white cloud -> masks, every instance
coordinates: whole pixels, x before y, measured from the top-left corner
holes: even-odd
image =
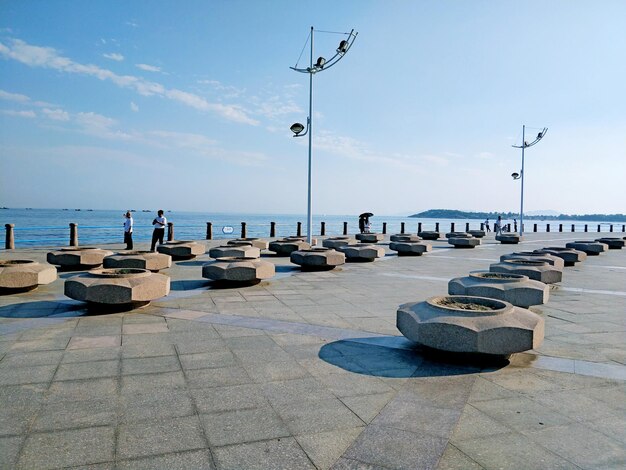
[[[17,102],[23,103],[27,103],[30,102],[30,98],[28,96],[21,94],[13,93],[2,90],[0,90],[0,99]]]
[[[1,110],[0,112],[3,114],[16,117],[29,118],[34,118],[36,117],[36,113],[34,111],[30,110],[26,111],[22,110],[18,111],[19,110]]]
[[[61,121],[69,121],[70,117],[68,113],[61,109],[55,109],[45,108],[41,111],[46,117],[52,120]]]
[[[132,21],[127,21],[125,24],[134,28],[140,27],[138,26],[140,25],[136,22]]]
[[[111,60],[118,61],[122,61],[124,60],[124,56],[122,54],[116,53],[106,53],[102,56]]]
[[[131,101],[130,105],[130,109],[134,112],[138,112],[139,110],[139,108],[137,104]]]
[[[0,55],[20,62],[31,67],[39,67],[51,69],[67,73],[73,73],[90,76],[103,80],[108,80],[123,88],[130,88],[145,96],[156,95],[168,98],[199,110],[212,111],[228,120],[249,125],[259,125],[258,121],[250,117],[247,111],[237,105],[229,105],[209,102],[201,96],[175,89],[167,89],[159,83],[151,82],[139,77],[128,75],[120,75],[92,64],[81,64],[58,54],[55,49],[48,47],[32,46],[21,40],[12,39],[9,46],[0,42]]]
[[[135,64],[136,67],[142,70],[150,72],[161,72],[161,68],[159,67],[146,64]]]
[[[92,112],[84,113],[82,112],[75,115],[74,121],[79,127],[81,131],[86,134],[105,139],[123,140],[127,141],[135,138],[138,136],[132,134],[126,133],[116,129],[117,121],[111,118]]]

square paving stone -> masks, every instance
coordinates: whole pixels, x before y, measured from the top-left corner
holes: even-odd
[[[144,374],[121,376],[121,395],[126,395],[140,393],[147,393],[152,390],[173,389],[180,389],[186,387],[185,378],[182,371],[170,372],[155,374]]]
[[[180,389],[165,388],[163,389],[155,389],[143,390],[130,394],[125,394],[120,397],[120,421],[127,423],[146,421],[154,421],[174,417],[191,416],[194,412],[194,407],[191,399],[185,391]]]
[[[152,470],[156,469],[179,470],[213,470],[216,468],[212,461],[209,450],[199,450],[197,451],[191,451],[146,457],[132,460],[126,460],[118,461],[116,468],[119,470]]]
[[[263,384],[262,388],[269,401],[274,405],[288,404],[294,402],[300,402],[306,400],[318,400],[335,398],[335,396],[324,387],[319,381],[314,378],[297,379],[284,381],[274,382]]]
[[[87,401],[76,401],[71,403],[61,402],[53,402],[46,404],[38,415],[33,427],[33,431],[45,431],[115,424],[116,418],[116,402],[113,400],[91,400]]]
[[[206,446],[199,421],[197,416],[189,416],[156,421],[131,424],[123,424],[119,426],[118,445],[118,458],[123,459],[190,450],[202,449]]]
[[[388,470],[388,467],[383,467],[369,464],[355,460],[342,457],[343,458],[338,459],[335,463],[331,468],[331,470]]]
[[[344,397],[360,395],[380,394],[394,391],[379,378],[366,375],[348,374],[333,374],[318,377],[318,380],[323,384],[334,394],[339,397]]]
[[[425,434],[417,434],[400,430],[370,425],[365,430],[357,439],[355,443],[345,452],[344,457],[354,459],[368,464],[397,469],[405,469],[409,470],[435,467],[446,446],[446,440]]]
[[[56,363],[46,365],[25,367],[16,367],[0,369],[0,385],[13,385],[37,383],[43,383],[51,381],[57,367]]]
[[[27,438],[17,468],[26,469],[48,469],[90,464],[111,461],[114,457],[114,429],[110,427],[94,427],[80,429],[31,434]]]
[[[71,350],[76,349],[108,348],[114,348],[121,345],[121,336],[109,335],[111,336],[73,336],[70,341],[67,349]]]
[[[191,354],[183,354],[179,355],[182,366],[185,370],[198,369],[215,368],[232,366],[238,364],[238,362],[234,355],[229,350],[224,347],[224,349],[217,349],[213,351]]]
[[[478,464],[452,445],[448,445],[445,450],[437,466],[437,470],[483,470],[483,467]]]
[[[47,351],[41,352],[20,353],[4,356],[0,362],[0,371],[5,368],[26,367],[54,364],[58,364],[63,356],[63,351]]]
[[[471,405],[467,405],[463,410],[460,418],[456,426],[450,439],[454,441],[470,439],[489,436],[496,436],[503,433],[509,433],[513,430],[499,423],[484,413],[475,408]]]
[[[292,434],[317,433],[347,428],[353,428],[363,426],[365,423],[361,420],[337,398],[322,400],[309,400],[273,406],[288,427]]]
[[[111,378],[101,378],[81,380],[60,381],[51,383],[48,395],[48,401],[64,401],[71,402],[81,400],[114,399],[117,394],[118,380],[115,376]]]
[[[175,355],[176,351],[172,344],[164,343],[157,343],[151,344],[145,344],[125,345],[121,348],[122,358],[132,358],[151,357]]]
[[[119,347],[106,347],[108,348],[82,349],[67,350],[63,356],[62,363],[88,362],[106,360],[119,360],[121,348]]]
[[[136,358],[130,358],[122,359],[122,375],[145,374],[150,373],[173,372],[181,370],[180,363],[177,356],[158,356],[160,357]]]
[[[119,360],[107,360],[105,361],[99,361],[75,363],[69,363],[61,364],[57,370],[54,380],[59,381],[68,380],[87,379],[118,376],[119,372]]]
[[[274,440],[242,444],[216,448],[214,453],[218,466],[221,470],[241,470],[296,469],[301,470],[316,469],[306,455],[293,438],[283,438]]]
[[[23,438],[24,437],[18,436],[20,437],[6,437],[0,438],[0,468],[6,469],[10,469],[15,468],[16,461]]]
[[[196,369],[186,371],[187,383],[190,388],[202,388],[219,387],[252,383],[252,380],[246,371],[241,367],[234,366],[228,367],[205,369]]]
[[[364,427],[357,427],[357,428],[311,434],[304,434],[295,437],[297,441],[317,468],[324,469],[330,468],[341,456],[360,434],[364,429]]]
[[[214,446],[222,446],[232,444],[239,444],[247,442],[258,441],[281,437],[285,437],[290,435],[289,431],[280,418],[270,407],[238,410],[228,412],[202,415],[200,417],[210,444]]]
[[[162,322],[163,323],[148,323],[124,324],[122,328],[122,335],[146,334],[161,333],[165,333],[169,331],[168,327],[166,323]]]
[[[197,407],[200,413],[210,413],[264,407],[269,406],[259,386],[254,384],[249,384],[203,389],[192,389],[190,393],[194,399]]]
[[[293,360],[286,361],[251,364],[244,364],[244,367],[250,377],[256,382],[261,383],[286,380],[304,378],[309,376],[308,372],[299,364]]]
[[[391,400],[396,396],[396,392],[388,392],[390,393],[344,397],[340,400],[349,408],[363,421],[368,424],[372,421]]]
[[[20,352],[37,351],[60,350],[65,350],[65,349],[70,339],[63,337],[62,338],[38,340],[22,341],[15,342],[10,348],[11,353]]]

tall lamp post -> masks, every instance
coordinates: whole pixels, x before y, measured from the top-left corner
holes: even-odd
[[[544,127],[537,135],[534,141],[530,142],[530,143],[525,140],[525,125],[523,125],[522,140],[522,145],[518,146],[517,145],[513,145],[514,148],[521,148],[522,152],[522,163],[520,173],[515,172],[511,175],[514,180],[521,179],[521,192],[520,215],[520,219],[519,232],[520,238],[523,234],[523,221],[524,199],[524,153],[525,149],[532,146],[537,144],[545,135],[547,132],[548,128]]]
[[[311,26],[310,37],[310,66],[302,69],[296,66],[290,68],[295,71],[309,74],[309,111],[307,121],[306,132],[305,126],[298,122],[293,124],[290,128],[295,137],[302,137],[308,134],[308,193],[307,216],[307,242],[311,245],[312,239],[312,113],[313,76],[317,73],[326,70],[336,64],[348,51],[352,45],[358,34],[353,28],[350,33],[342,33],[348,37],[341,41],[333,57],[328,60],[320,56],[315,63],[313,62],[314,52],[314,28]]]

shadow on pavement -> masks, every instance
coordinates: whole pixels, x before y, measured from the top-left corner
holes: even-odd
[[[56,317],[69,317],[82,316],[86,314],[86,304],[80,302],[68,301],[59,302],[51,301],[35,301],[9,305],[0,307],[0,317],[7,318],[33,318]]]

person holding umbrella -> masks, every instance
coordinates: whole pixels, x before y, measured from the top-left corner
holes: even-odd
[[[359,227],[360,233],[369,233],[370,228],[371,226],[369,222],[369,217],[373,216],[375,214],[368,212],[364,213],[362,213],[359,217]]]

